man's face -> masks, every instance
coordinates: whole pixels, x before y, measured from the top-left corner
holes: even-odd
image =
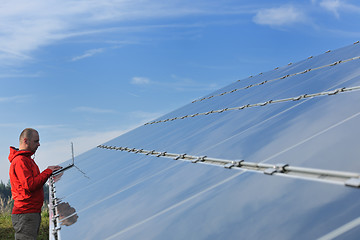
[[[37,149],[40,145],[39,135],[38,132],[33,132],[32,137],[31,139],[27,139],[28,149],[29,151],[36,152]]]

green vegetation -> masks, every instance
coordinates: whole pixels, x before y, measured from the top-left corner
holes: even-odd
[[[3,240],[14,240],[14,230],[12,226],[11,216],[11,212],[13,205],[13,201],[11,195],[11,187],[9,182],[6,186],[1,180],[0,185],[0,239]],[[42,217],[42,221],[40,227],[39,234],[37,240],[45,240],[49,239],[49,212],[47,207],[48,205],[48,187],[44,185],[45,199],[46,201],[43,206],[41,215]]]
[[[0,214],[0,239],[3,240],[13,240],[14,238],[14,230],[12,226],[11,215],[11,213],[4,213]],[[37,239],[40,240],[45,240],[49,239],[49,215],[48,210],[44,210],[41,215],[42,217],[42,221],[40,227],[39,234]]]
[[[11,215],[12,214],[0,214],[0,239],[14,239],[14,229],[12,228]]]

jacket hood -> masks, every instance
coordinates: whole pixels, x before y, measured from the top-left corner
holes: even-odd
[[[26,157],[30,157],[35,153],[30,151],[24,150],[20,150],[14,147],[10,147],[10,153],[8,158],[10,162],[11,163],[15,157],[21,155]]]

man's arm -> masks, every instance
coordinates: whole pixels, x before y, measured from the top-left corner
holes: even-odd
[[[36,176],[33,175],[33,170],[32,172],[31,166],[27,166],[25,162],[20,159],[19,159],[15,162],[14,166],[14,170],[18,178],[22,185],[26,190],[33,191],[37,190],[43,187],[43,186],[52,173],[53,170],[49,168],[46,169],[42,172]],[[53,167],[55,166],[50,166]]]
[[[59,170],[63,167],[57,165],[55,166],[48,166],[47,168],[51,170],[52,170],[52,172]]]

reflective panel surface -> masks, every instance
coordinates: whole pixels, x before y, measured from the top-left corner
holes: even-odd
[[[61,239],[319,239],[360,239],[360,188],[293,177],[272,175],[236,168],[229,169],[204,163],[178,160],[131,152],[106,149],[95,147],[91,150],[75,158],[75,166],[54,177],[54,191],[51,201],[56,197],[57,205],[52,217],[59,215],[57,220],[61,227],[56,236],[51,233],[57,228],[51,223],[50,237]],[[306,94],[312,94],[360,86],[360,55],[360,43],[333,51],[236,82],[207,96],[203,100],[195,101],[154,121],[181,117],[185,118],[144,125],[104,144],[110,146],[134,148],[231,160],[241,160],[258,163],[284,163],[293,166],[360,173],[359,149],[360,124],[360,91],[356,90],[274,103],[270,101],[293,98]],[[220,113],[196,114],[266,102],[263,106],[245,107],[239,110],[226,110]],[[60,165],[65,166],[70,165],[70,160]]]

